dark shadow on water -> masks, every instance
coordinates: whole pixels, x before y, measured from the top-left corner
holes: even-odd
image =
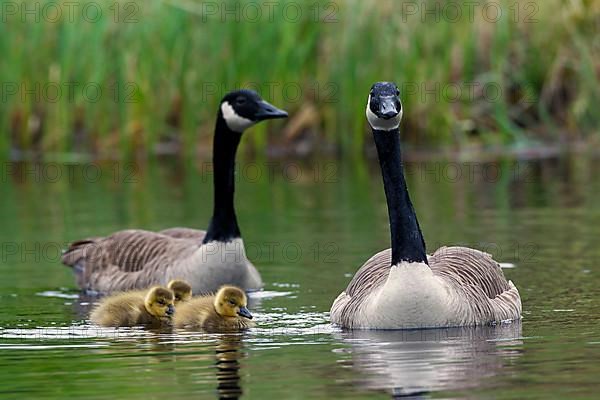
[[[215,347],[217,386],[217,391],[219,399],[237,399],[242,396],[243,392],[241,384],[240,371],[240,365],[239,361],[242,354],[240,350],[242,347],[241,335],[224,335],[219,341]]]
[[[350,367],[356,371],[355,384],[362,389],[387,391],[395,398],[427,398],[429,393],[444,390],[467,390],[490,385],[492,378],[502,373],[508,364],[521,355],[521,322],[501,326],[397,331],[349,331],[336,334],[342,342],[350,345],[351,362]]]
[[[175,351],[177,362],[174,367],[178,383],[183,387],[195,387],[191,392],[207,394],[207,384],[211,385],[217,398],[222,399],[239,399],[244,393],[242,385],[241,372],[242,367],[240,362],[245,356],[243,339],[245,335],[241,333],[231,334],[209,334],[202,331],[186,329],[175,330],[179,342]],[[216,387],[212,385],[216,382]]]

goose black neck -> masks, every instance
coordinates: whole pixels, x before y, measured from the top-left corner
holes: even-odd
[[[214,209],[210,224],[205,237],[203,243],[214,241],[227,242],[241,237],[234,208],[234,190],[235,158],[237,150],[242,134],[229,129],[220,111],[219,110],[215,131],[213,149]]]
[[[421,262],[427,264],[425,244],[412,203],[409,196],[403,171],[400,146],[399,129],[384,131],[373,130],[377,150],[381,167],[390,223],[392,256],[392,265],[396,265],[401,262]]]

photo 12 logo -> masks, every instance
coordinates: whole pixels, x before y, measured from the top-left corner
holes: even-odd
[[[280,162],[275,161],[266,163],[250,162],[236,165],[235,182],[257,183],[264,182],[272,183],[281,180],[291,183],[305,183],[309,182],[318,184],[320,183],[338,183],[338,162],[317,162],[309,166],[294,162]],[[211,182],[214,178],[214,167],[212,162],[203,162],[200,166],[201,182]]]
[[[63,2],[39,1],[3,1],[0,7],[0,21],[3,23],[13,22],[32,23],[73,23],[77,22],[96,23],[100,21],[104,18],[109,18],[116,23],[139,23],[140,3],[131,1],[127,2],[110,1],[98,2],[61,1]]]
[[[0,84],[0,99],[2,103],[15,102],[28,103],[32,101],[36,102],[55,103],[64,102],[73,104],[77,102],[96,103],[106,98],[115,103],[134,103],[138,101],[140,91],[138,85],[133,82],[117,83],[106,86],[96,82],[73,82],[4,82]]]
[[[409,1],[401,3],[401,10],[402,22],[407,23],[412,19],[416,19],[422,23],[441,23],[439,22],[452,23],[467,22],[472,23],[480,19],[490,23],[497,23],[504,18],[507,18],[514,22],[531,23],[535,23],[539,22],[536,16],[539,11],[539,6],[537,1],[528,1],[530,2],[517,1],[510,3],[503,3],[491,1],[466,1],[462,2],[450,1],[447,2],[429,1]]]
[[[243,262],[242,254],[255,262],[270,262],[283,261],[287,263],[300,263],[304,262],[329,264],[338,262],[340,250],[339,245],[335,242],[322,242],[302,243],[291,241],[268,241],[259,243],[252,242],[240,243],[231,243],[225,246],[221,243],[212,242],[205,244],[205,251],[203,254],[204,262],[212,258],[217,257],[222,262]]]
[[[499,83],[494,81],[479,82],[475,81],[453,82],[422,82],[403,82],[400,87],[403,96],[413,99],[420,103],[426,104],[433,103],[437,104],[444,103],[469,103],[477,101],[483,101],[489,103],[493,103],[502,102],[509,94],[516,95],[516,102],[524,105],[537,103],[538,99],[535,89],[533,87],[525,85],[517,90],[509,91]]]
[[[487,183],[497,183],[503,180],[530,183],[535,182],[537,178],[533,171],[527,163],[517,161],[507,164],[503,164],[496,162],[427,162],[405,163],[405,173],[408,179],[416,179],[422,182],[444,183],[462,183],[475,184],[480,182]]]
[[[140,167],[133,162],[104,164],[90,163],[57,163],[53,162],[29,164],[6,162],[0,165],[0,183],[6,183],[11,181],[53,184],[61,182],[66,182],[71,184],[76,182],[91,183],[96,183],[102,181],[111,181],[118,184],[123,183],[136,183],[139,178]]]
[[[241,22],[258,23],[273,22],[277,20],[282,20],[288,23],[297,23],[303,21],[308,21],[326,23],[338,23],[339,5],[335,2],[318,2],[272,1],[250,2],[204,1],[199,3],[179,2],[169,2],[171,6],[183,8],[187,11],[196,13],[201,16],[202,22],[208,22],[212,20],[223,22]]]
[[[202,82],[200,94],[203,102],[214,101],[218,101],[227,93],[233,90],[247,89],[255,91],[268,99],[272,99],[279,98],[289,104],[303,103],[307,99],[319,103],[337,103],[339,100],[339,84],[332,82],[324,82],[312,81],[304,83],[296,82],[282,82],[269,81],[265,82],[251,82],[228,84],[213,82]]]

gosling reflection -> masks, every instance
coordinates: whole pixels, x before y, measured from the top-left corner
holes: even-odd
[[[241,385],[240,370],[240,365],[239,361],[241,357],[242,339],[242,335],[228,335],[222,337],[215,348],[216,364],[217,371],[216,375],[217,379],[217,392],[220,399],[237,399],[241,397],[243,393]]]
[[[521,322],[495,327],[472,327],[403,331],[348,331],[339,334],[342,341],[350,345],[351,367],[360,371],[357,385],[369,390],[386,390],[395,398],[425,398],[431,392],[443,390],[472,389],[490,384],[494,376],[500,373],[507,362],[520,356]]]

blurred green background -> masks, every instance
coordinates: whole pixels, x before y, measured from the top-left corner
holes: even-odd
[[[194,154],[209,147],[216,108],[223,93],[242,86],[257,89],[266,99],[290,111],[290,120],[257,127],[244,147],[262,154],[267,148],[288,151],[363,154],[368,143],[364,109],[369,86],[377,80],[393,80],[401,86],[404,105],[403,139],[408,144],[427,149],[462,149],[472,147],[531,148],[544,144],[598,142],[600,115],[596,109],[600,98],[600,0],[488,1],[471,2],[363,0],[295,2],[160,0],[128,1],[2,1],[0,20],[0,99],[0,151],[3,157],[22,158],[42,155],[68,158],[75,154],[90,154],[99,159],[164,153]]]

